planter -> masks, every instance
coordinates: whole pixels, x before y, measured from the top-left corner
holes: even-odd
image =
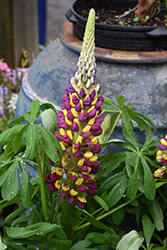
[[[100,24],[96,23],[95,28],[96,32],[95,36],[96,40],[96,46],[107,48],[115,50],[138,51],[144,51],[167,50],[167,27],[161,27],[127,26],[121,26],[105,24]],[[77,13],[77,10],[88,9],[94,8],[96,11],[96,8],[119,10],[121,6],[126,12],[129,8],[133,8],[137,5],[138,1],[132,0],[125,1],[123,0],[103,0],[105,1],[95,0],[90,1],[88,0],[76,0],[72,5],[70,10],[66,14],[67,19],[73,24],[73,31],[76,36],[81,40],[82,40],[84,32],[86,20]],[[164,1],[161,5],[161,10],[163,13],[167,13],[167,11]]]

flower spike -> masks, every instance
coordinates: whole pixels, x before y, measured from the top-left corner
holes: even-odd
[[[63,156],[60,165],[55,167],[55,169],[44,179],[49,183],[48,188],[52,191],[56,191],[61,190],[61,199],[67,199],[70,204],[74,202],[82,209],[85,207],[86,202],[86,195],[90,195],[93,196],[97,194],[97,186],[93,181],[101,163],[97,161],[98,158],[96,154],[101,151],[101,146],[98,139],[98,135],[102,134],[101,122],[103,121],[103,117],[98,115],[101,113],[101,107],[104,97],[98,96],[100,89],[99,85],[95,86],[96,76],[96,63],[94,50],[95,50],[94,38],[95,28],[95,13],[94,9],[91,9],[89,15],[83,40],[83,43],[77,67],[77,69],[69,80],[70,84],[65,90],[65,94],[63,96],[63,104],[61,104],[62,111],[56,117],[58,121],[57,125],[61,132],[55,132],[55,136],[59,141],[63,150]]]

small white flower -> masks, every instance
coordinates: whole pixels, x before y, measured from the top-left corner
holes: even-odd
[[[16,109],[17,102],[18,98],[18,94],[14,93],[12,93],[11,98],[9,101],[9,103],[8,107],[10,112],[17,110]]]

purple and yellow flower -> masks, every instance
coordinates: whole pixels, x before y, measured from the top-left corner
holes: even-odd
[[[161,167],[155,170],[153,175],[155,179],[156,178],[167,178],[167,168],[166,170],[167,164],[167,136],[166,134],[165,138],[161,139],[160,142],[159,144],[158,142],[158,146],[159,150],[156,153],[156,160],[164,166],[162,167]]]
[[[63,155],[60,166],[56,166],[54,170],[50,174],[46,176],[46,181],[49,183],[48,188],[52,191],[60,190],[62,199],[67,198],[70,204],[76,201],[78,207],[83,208],[85,207],[86,199],[86,194],[93,196],[97,194],[97,187],[94,181],[95,175],[99,169],[100,163],[98,160],[97,154],[101,151],[101,146],[99,142],[98,137],[102,132],[101,124],[103,120],[103,116],[99,116],[101,112],[101,106],[103,101],[103,97],[99,96],[100,90],[100,85],[95,86],[96,76],[96,68],[94,36],[95,24],[95,11],[91,9],[85,31],[82,48],[77,66],[77,69],[69,80],[70,84],[65,90],[65,94],[63,96],[63,103],[61,106],[62,111],[59,112],[57,116],[59,131],[54,133],[60,143],[63,151]]]
[[[165,138],[161,139],[159,144],[158,145],[159,150],[157,151],[156,156],[156,160],[161,163],[161,164],[165,166],[166,164],[167,166],[167,136],[166,134]]]

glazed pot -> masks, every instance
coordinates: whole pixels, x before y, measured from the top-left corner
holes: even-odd
[[[95,37],[96,46],[115,50],[138,51],[146,51],[167,50],[167,27],[130,26],[122,26],[96,23],[95,28],[96,32]],[[91,9],[92,8],[96,9],[99,8],[104,9],[104,11],[109,9],[114,10],[118,10],[122,9],[126,11],[130,8],[132,9],[137,5],[138,1],[134,0],[126,0],[128,1],[120,0],[102,0],[104,1],[98,0],[76,0],[72,5],[70,10],[65,14],[68,20],[73,23],[73,31],[76,36],[81,40],[82,40],[85,28],[86,19],[80,16],[78,12]],[[167,14],[167,9],[164,1],[161,4],[161,12]]]

